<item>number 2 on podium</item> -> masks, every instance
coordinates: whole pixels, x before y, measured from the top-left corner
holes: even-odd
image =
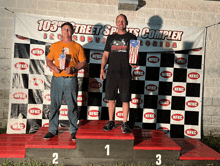
[[[105,147],[106,150],[107,148],[107,156],[109,156],[110,152],[110,145],[108,143]]]
[[[52,164],[58,164],[58,160],[57,162],[58,158],[58,153],[53,153],[53,159]]]

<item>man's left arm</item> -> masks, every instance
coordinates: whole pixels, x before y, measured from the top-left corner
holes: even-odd
[[[83,68],[87,65],[87,62],[85,61],[83,61],[79,63],[78,62],[77,66],[73,67],[72,70],[74,70],[73,68],[75,68],[77,71],[82,69]],[[75,71],[73,71],[73,72],[74,72]]]
[[[85,61],[83,61],[79,63],[74,67],[67,67],[65,70],[66,74],[68,74],[78,72],[78,70],[82,69],[83,68],[87,65],[87,62]]]

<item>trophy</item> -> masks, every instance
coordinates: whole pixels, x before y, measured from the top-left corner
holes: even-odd
[[[138,54],[140,43],[140,41],[138,40],[130,40],[130,44],[129,57],[129,63],[135,65],[137,64]]]
[[[62,54],[60,54],[59,60],[59,64],[60,70],[64,70],[65,68],[66,58],[66,54],[64,52],[64,47],[62,50]]]

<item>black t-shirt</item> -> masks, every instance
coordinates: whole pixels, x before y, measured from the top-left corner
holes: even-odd
[[[107,73],[107,77],[116,77],[127,78],[131,78],[131,67],[129,64],[129,54],[130,40],[137,40],[137,38],[135,35],[128,32],[126,34],[120,35],[116,33],[108,36],[104,51],[110,52],[109,53],[109,64]]]

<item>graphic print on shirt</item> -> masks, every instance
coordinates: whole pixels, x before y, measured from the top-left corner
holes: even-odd
[[[111,51],[114,52],[127,52],[128,43],[123,39],[119,40],[116,40],[116,39],[112,41],[111,46]]]
[[[64,47],[63,50],[64,54],[69,54],[69,48],[68,47]]]

